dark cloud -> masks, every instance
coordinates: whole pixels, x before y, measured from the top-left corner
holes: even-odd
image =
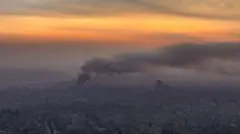
[[[0,2],[0,13],[5,14],[22,14],[53,15],[62,15],[66,14],[71,15],[85,15],[87,16],[94,15],[98,16],[107,15],[119,14],[132,12],[133,13],[139,12],[150,13],[164,13],[183,16],[195,17],[217,19],[223,19],[240,20],[239,8],[240,10],[240,2],[234,0],[230,0],[223,2],[202,1],[188,0],[170,0],[166,1],[152,0],[151,1],[147,0],[31,0],[13,0],[8,2]]]
[[[97,58],[86,62],[81,68],[83,72],[92,73],[114,74],[115,73],[128,73],[145,72],[163,67],[186,68],[190,68],[198,70],[205,70],[224,73],[225,72],[217,67],[209,66],[207,65],[214,62],[219,60],[223,61],[227,60],[240,61],[240,43],[216,43],[214,44],[184,44],[171,46],[160,49],[156,51],[143,53],[138,53],[119,55],[112,58],[107,59],[101,58]]]

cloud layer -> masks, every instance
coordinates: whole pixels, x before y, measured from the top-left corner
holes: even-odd
[[[86,62],[81,68],[82,72],[104,74],[125,73],[148,72],[162,67],[185,68],[189,68],[197,70],[201,70],[222,73],[238,73],[231,70],[227,70],[229,65],[236,71],[240,70],[238,66],[240,59],[240,43],[216,43],[214,44],[184,44],[167,47],[160,49],[156,51],[143,53],[125,54],[116,56],[112,58],[107,59],[101,58],[97,58]]]
[[[122,14],[131,12],[132,13],[144,12],[145,13],[164,13],[184,16],[199,17],[208,18],[231,19],[240,19],[240,1],[236,0],[219,0],[211,1],[203,0],[199,1],[193,0],[170,0],[166,1],[158,0],[105,0],[13,0],[9,1],[4,1],[0,2],[0,13],[7,14],[33,14],[46,15],[59,14],[82,15],[103,15]]]

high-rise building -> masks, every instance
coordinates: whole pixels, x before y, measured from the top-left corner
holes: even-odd
[[[45,130],[46,132],[44,133],[49,134],[61,134],[60,127],[59,128],[58,123],[56,119],[54,118],[50,118],[52,119],[47,119],[47,121],[45,123]]]

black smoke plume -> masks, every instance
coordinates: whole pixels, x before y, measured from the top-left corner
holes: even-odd
[[[128,73],[145,72],[153,70],[165,66],[163,67],[186,68],[199,69],[201,65],[206,64],[205,61],[214,59],[225,60],[231,60],[240,61],[240,43],[212,43],[208,44],[183,44],[170,46],[159,49],[151,52],[141,53],[125,54],[113,57],[108,59],[106,58],[97,58],[86,62],[81,68],[82,72],[86,73],[107,74],[117,74]]]

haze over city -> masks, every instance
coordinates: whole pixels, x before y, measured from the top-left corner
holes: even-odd
[[[102,0],[1,0],[0,5],[0,128],[0,133],[28,134],[29,133],[45,134],[60,133],[65,134],[76,133],[87,134],[114,133],[138,134],[142,133],[179,134],[211,134],[218,133],[239,134],[240,130],[239,106],[240,68],[240,0]]]

